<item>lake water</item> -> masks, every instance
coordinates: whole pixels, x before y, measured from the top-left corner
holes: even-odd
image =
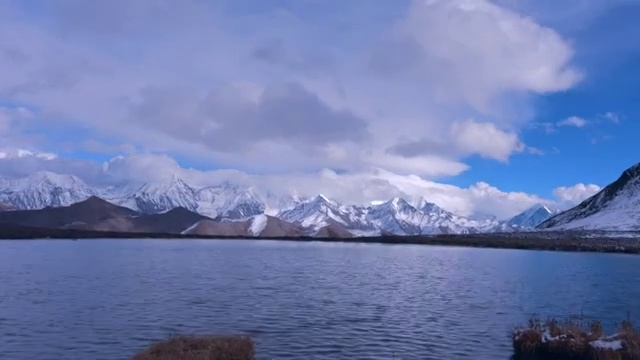
[[[607,254],[568,253],[419,246],[277,242],[271,241],[98,240],[74,241],[0,241],[0,358],[15,360],[114,360],[127,359],[150,342],[173,334],[250,333],[255,339],[258,359],[508,359],[511,355],[510,332],[515,325],[525,322],[532,313],[547,315],[587,314],[611,324],[626,318],[629,311],[636,320],[640,314],[640,256]]]

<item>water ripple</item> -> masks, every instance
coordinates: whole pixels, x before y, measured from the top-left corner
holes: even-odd
[[[115,360],[126,359],[150,342],[176,334],[241,333],[252,335],[257,345],[258,359],[508,359],[511,354],[509,334],[513,326],[526,320],[530,314],[564,315],[582,312],[603,319],[606,325],[627,317],[627,312],[637,318],[640,314],[640,257],[608,254],[576,254],[526,251],[407,246],[241,241],[104,241],[64,242],[48,241],[0,242],[0,340],[2,355],[14,360],[41,359],[78,359]]]

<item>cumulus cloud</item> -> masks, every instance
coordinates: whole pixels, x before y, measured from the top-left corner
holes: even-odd
[[[0,150],[0,159],[20,159],[32,157],[45,160],[52,160],[57,158],[57,154],[42,152],[35,152],[27,150],[21,149],[9,149],[7,150]]]
[[[44,152],[37,152],[26,150],[11,149],[7,150],[0,150],[0,176],[14,178],[27,176],[40,171],[49,171],[64,174],[75,175],[93,183],[101,184],[105,181],[101,164],[92,161],[67,159],[59,157],[56,154]]]
[[[501,161],[507,161],[511,154],[515,152],[520,152],[524,150],[525,146],[519,139],[517,134],[503,131],[499,129],[492,123],[479,123],[472,120],[468,120],[463,122],[456,122],[451,125],[451,135],[454,142],[461,151],[468,154],[478,154],[481,156],[494,159]]]
[[[612,112],[606,112],[606,113],[602,115],[602,118],[610,122],[615,123],[619,123],[620,121],[620,115],[616,113]]]
[[[561,202],[570,204],[575,205],[590,197],[594,195],[601,190],[600,186],[593,184],[587,184],[579,183],[572,186],[564,187],[559,187],[553,190],[553,195]]]
[[[392,51],[378,53],[383,59],[376,59],[376,63],[385,65],[377,67],[388,72],[398,72],[403,75],[437,79],[436,91],[445,99],[463,99],[477,109],[488,110],[491,100],[506,91],[518,91],[538,93],[547,93],[570,88],[583,77],[578,70],[569,65],[574,51],[557,33],[536,23],[532,19],[485,0],[423,0],[414,1],[408,17],[399,24]]]
[[[303,14],[295,7],[263,7],[251,14],[197,1],[112,1],[99,3],[65,0],[46,4],[45,21],[37,21],[29,13],[29,8],[16,1],[1,2],[0,23],[0,99],[28,104],[38,110],[31,129],[45,123],[87,129],[110,139],[109,144],[128,144],[125,153],[133,148],[168,153],[208,163],[264,171],[298,171],[328,167],[359,171],[370,167],[392,166],[394,171],[424,175],[455,175],[465,170],[464,158],[475,154],[501,162],[524,149],[517,132],[526,120],[527,95],[565,90],[580,81],[580,72],[571,65],[573,49],[560,35],[525,16],[486,1],[414,1],[406,9],[402,3],[386,4],[385,17],[349,2],[338,4],[359,25],[347,33],[339,29],[344,21],[333,8],[317,14],[325,23],[319,29],[302,20]],[[469,137],[474,131],[497,137],[494,143],[469,144]],[[116,152],[114,145],[104,146],[81,139],[77,147]],[[319,46],[321,39],[333,39],[332,46]],[[438,140],[437,149],[426,141]],[[459,120],[474,117],[473,123]]]
[[[588,123],[589,122],[585,119],[577,116],[571,116],[569,117],[558,122],[557,121],[557,126],[562,127],[570,126],[572,127],[581,128],[585,127]]]
[[[104,154],[157,153],[116,157],[105,164],[39,156],[5,157],[2,172],[17,176],[41,169],[78,175],[97,183],[128,181],[133,173],[138,182],[178,173],[199,184],[226,179],[313,195],[322,192],[344,201],[363,202],[399,195],[409,197],[426,196],[445,208],[463,214],[487,212],[504,217],[545,199],[521,193],[506,193],[481,182],[466,189],[425,180],[468,172],[467,158],[476,155],[491,161],[506,162],[517,153],[540,154],[538,149],[525,145],[519,132],[532,117],[531,96],[569,89],[583,77],[572,63],[573,47],[556,32],[521,14],[485,0],[431,0],[388,2],[372,8],[367,1],[337,2],[319,6],[315,15],[323,24],[317,27],[298,6],[261,4],[249,13],[242,7],[217,6],[197,0],[84,1],[64,0],[46,3],[37,18],[23,2],[10,0],[0,3],[0,103],[23,104],[29,121],[13,109],[0,111],[0,138],[8,144]],[[67,134],[78,134],[79,139],[42,142],[25,137],[48,128],[64,129]],[[181,168],[174,157],[205,168],[225,168],[230,170],[202,171]]]

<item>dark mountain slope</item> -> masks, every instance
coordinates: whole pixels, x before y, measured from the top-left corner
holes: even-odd
[[[30,227],[51,228],[62,228],[71,226],[76,227],[83,224],[92,224],[109,219],[136,216],[138,213],[128,208],[117,206],[97,197],[90,197],[88,199],[69,206],[52,208],[52,207],[36,210],[25,210],[0,212],[0,223],[18,225]]]
[[[78,227],[79,228],[90,230],[106,231],[145,233],[179,234],[190,227],[202,220],[212,220],[209,218],[198,214],[184,208],[179,207],[164,213],[156,214],[147,214],[130,217],[116,217]]]

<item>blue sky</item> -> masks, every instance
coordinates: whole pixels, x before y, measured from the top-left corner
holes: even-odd
[[[534,102],[535,114],[530,123],[556,123],[571,116],[582,117],[590,123],[582,128],[569,127],[561,128],[551,134],[537,128],[523,130],[522,137],[528,144],[548,151],[544,156],[525,154],[513,157],[507,165],[474,158],[468,162],[473,169],[452,180],[456,184],[467,185],[482,178],[504,190],[521,190],[550,196],[552,189],[563,184],[590,183],[605,185],[618,177],[624,169],[639,162],[638,154],[640,147],[636,136],[640,131],[640,124],[636,120],[639,116],[637,85],[640,80],[640,23],[636,20],[640,14],[640,2],[632,1],[606,6],[594,0],[597,13],[569,19],[569,23],[554,22],[543,15],[539,15],[540,21],[547,21],[553,26],[557,26],[558,32],[570,38],[575,47],[575,63],[585,71],[586,76],[578,85],[563,92],[537,97]],[[614,123],[602,118],[605,113],[615,113],[619,118],[619,123]],[[585,20],[586,24],[574,25],[570,23]]]
[[[90,175],[115,156],[125,156],[131,177],[136,164],[168,173],[178,171],[218,179],[222,169],[234,169],[250,177],[270,176],[298,192],[329,194],[345,202],[367,202],[393,195],[412,197],[425,196],[445,207],[463,213],[483,212],[509,214],[541,201],[566,206],[591,195],[638,161],[637,85],[640,79],[640,2],[633,0],[588,1],[480,0],[390,0],[372,1],[268,0],[101,1],[59,0],[47,2],[0,0],[0,138],[5,161],[20,149],[58,154],[56,161],[4,164],[4,176],[17,176],[38,168],[82,174],[82,164],[92,163]],[[154,155],[159,164],[147,167]]]

